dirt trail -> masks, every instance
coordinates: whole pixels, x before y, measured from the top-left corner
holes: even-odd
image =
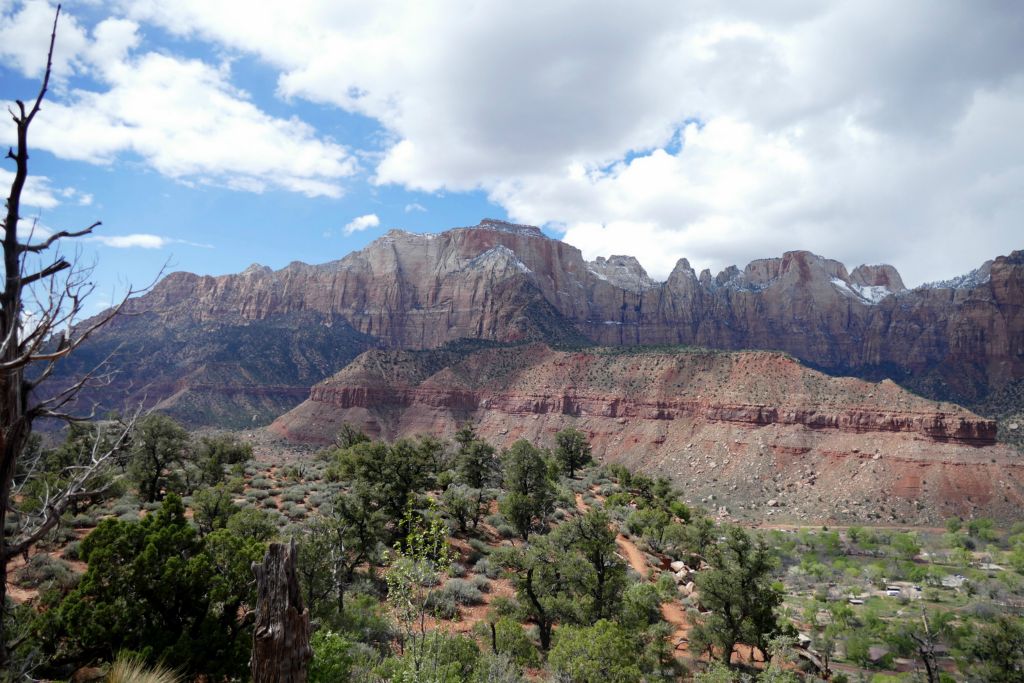
[[[684,609],[678,600],[672,600],[661,605],[662,618],[674,627],[671,640],[675,654],[679,656],[688,650],[688,633],[690,626]],[[619,532],[614,539],[620,551],[632,569],[645,579],[650,579],[650,570],[644,553],[629,539]],[[589,509],[579,492],[575,496],[577,508],[585,513]]]

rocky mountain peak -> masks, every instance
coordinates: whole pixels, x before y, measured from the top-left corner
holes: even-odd
[[[864,287],[883,287],[893,293],[905,291],[906,288],[899,273],[893,266],[885,264],[877,265],[859,265],[850,275],[850,283]]]
[[[530,236],[548,239],[539,228],[534,226],[513,223],[499,219],[483,218],[478,225],[472,227],[476,229],[491,230],[503,232]]]
[[[623,255],[613,255],[607,258],[599,257],[593,261],[587,263],[588,270],[600,279],[632,292],[639,292],[654,287],[658,284],[651,279],[635,257]]]

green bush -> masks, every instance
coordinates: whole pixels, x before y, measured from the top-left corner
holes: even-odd
[[[343,636],[330,630],[320,630],[313,634],[310,643],[313,653],[313,657],[309,664],[308,675],[308,683],[334,683],[350,679],[352,665],[354,661],[353,652],[353,644]]]
[[[429,594],[426,603],[427,607],[435,617],[449,620],[455,618],[459,613],[458,606],[455,597],[447,591],[441,590],[435,590]]]
[[[453,578],[448,581],[443,588],[443,592],[452,598],[456,603],[468,606],[483,604],[483,595],[479,589],[471,582],[460,578]]]

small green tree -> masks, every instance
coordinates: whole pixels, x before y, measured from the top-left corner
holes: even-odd
[[[202,482],[211,486],[220,483],[224,478],[224,466],[244,463],[252,458],[252,445],[240,441],[235,437],[230,435],[202,436],[196,448],[195,457],[196,464],[200,470]]]
[[[420,679],[420,671],[437,669],[441,662],[443,642],[432,638],[426,619],[431,613],[432,598],[442,575],[448,571],[452,562],[451,550],[447,540],[447,529],[438,516],[428,521],[410,508],[406,512],[401,525],[407,532],[402,542],[396,544],[391,563],[385,577],[388,588],[387,602],[399,623],[402,656],[408,656],[415,681]]]
[[[554,673],[577,683],[637,683],[643,679],[643,673],[638,665],[637,643],[630,633],[617,624],[606,620],[600,620],[591,627],[564,626],[556,633],[555,644],[548,658],[549,664]]]
[[[708,558],[711,568],[698,573],[696,581],[699,589],[701,602],[711,612],[699,616],[691,635],[691,641],[698,651],[714,647],[718,649],[722,662],[728,666],[735,644],[745,642],[758,648],[764,657],[770,639],[780,632],[775,610],[782,602],[782,593],[771,581],[772,560],[767,546],[761,541],[754,542],[746,530],[731,525],[726,531],[726,540],[709,548]]]
[[[189,434],[170,417],[157,413],[151,413],[138,422],[132,437],[130,473],[132,479],[138,487],[140,497],[146,502],[161,500],[166,492],[180,489],[182,484],[179,474],[174,471],[175,466],[182,467],[188,458]]]
[[[434,483],[440,454],[443,448],[436,439],[423,438],[419,440],[403,439],[390,445],[380,442],[359,442],[346,449],[340,450],[336,456],[339,473],[363,488],[365,501],[375,508],[383,510],[391,520],[401,519],[406,509],[418,494]]]
[[[546,462],[541,451],[525,440],[519,440],[513,444],[503,456],[504,472],[504,485],[507,492],[499,502],[499,509],[525,541],[534,527],[544,525],[553,508],[555,497],[554,485],[550,478]]]
[[[614,531],[611,527],[611,520],[605,511],[596,508],[558,527],[554,535],[554,542],[562,544],[582,555],[583,563],[574,562],[577,571],[571,574],[576,590],[580,597],[579,608],[586,620],[591,623],[617,615],[626,583],[626,564],[618,557]]]
[[[480,498],[480,490],[470,488],[464,485],[451,485],[441,495],[441,509],[456,522],[460,531],[465,533],[468,529],[471,522],[475,523],[479,516],[480,505],[477,503]]]
[[[315,518],[305,526],[305,534],[298,546],[298,574],[304,590],[307,606],[313,615],[340,618],[344,615],[346,590],[354,579],[358,568],[367,562],[372,563],[378,560],[384,535],[384,515],[367,504],[365,497],[357,492],[339,494],[324,515]]]
[[[494,447],[477,436],[471,424],[467,423],[457,433],[455,437],[458,448],[455,459],[455,464],[458,481],[474,489],[482,489],[495,484],[500,474],[500,466]]]
[[[184,508],[178,496],[169,494],[160,509],[135,523],[106,519],[81,543],[80,554],[89,566],[79,585],[59,605],[56,615],[59,645],[80,659],[98,658],[112,660],[121,649],[139,652],[149,661],[173,661],[187,672],[221,677],[242,675],[246,670],[249,651],[249,621],[239,618],[243,605],[252,604],[251,564],[263,556],[263,544],[234,536],[223,529],[202,540],[184,516]]]
[[[550,649],[554,625],[564,619],[576,620],[577,607],[568,577],[573,571],[572,562],[579,561],[565,547],[550,536],[534,537],[528,548],[501,547],[492,552],[491,559],[508,572],[528,620],[537,625],[541,648],[546,651]]]
[[[241,510],[233,501],[233,496],[222,483],[197,491],[194,495],[192,501],[193,519],[201,535],[206,535],[217,529],[226,527],[228,522],[233,515]]]
[[[996,683],[1021,683],[1024,679],[1024,621],[1021,617],[1004,614],[996,617],[992,623],[980,626],[969,640],[966,649],[969,658],[968,669],[973,676],[972,680],[981,680]]]
[[[555,456],[561,465],[565,473],[572,479],[575,475],[575,471],[591,461],[591,448],[586,436],[580,431],[569,427],[556,434],[556,445]]]

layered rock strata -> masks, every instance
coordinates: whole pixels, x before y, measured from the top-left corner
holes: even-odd
[[[624,351],[597,349],[581,352],[555,351],[537,344],[475,351],[457,359],[442,352],[369,351],[335,376],[312,388],[309,399],[274,422],[271,431],[290,439],[328,444],[345,421],[386,439],[422,433],[451,434],[464,421],[476,422],[481,433],[502,447],[521,437],[552,445],[554,433],[568,425],[584,430],[591,439],[598,460],[622,461],[646,471],[668,475],[687,488],[696,502],[711,495],[733,515],[765,516],[769,500],[776,518],[848,521],[936,522],[953,514],[984,514],[1013,519],[1024,502],[1024,464],[1014,451],[995,442],[995,423],[955,405],[933,402],[909,393],[890,381],[876,383],[832,377],[807,368],[785,354],[762,352],[715,352],[694,350]]]
[[[130,315],[97,334],[96,346],[107,349],[146,335],[148,354],[176,355],[176,349],[159,346],[164,337],[196,348],[167,371],[152,373],[152,362],[121,355],[116,366],[134,387],[165,387],[179,382],[209,363],[216,346],[230,344],[230,335],[249,327],[287,328],[301,318],[303,327],[290,327],[295,347],[283,352],[270,337],[251,348],[276,384],[303,387],[340,368],[297,362],[295,348],[325,359],[339,355],[323,344],[338,344],[334,330],[345,328],[346,358],[375,345],[391,348],[429,349],[462,339],[514,342],[541,340],[552,344],[621,346],[679,344],[724,349],[769,349],[785,351],[820,369],[874,379],[888,377],[925,395],[978,405],[986,396],[1024,378],[1024,251],[997,258],[962,278],[909,290],[891,265],[859,266],[849,273],[841,263],[806,252],[791,252],[712,275],[708,270],[699,274],[682,258],[665,282],[654,282],[634,258],[620,255],[586,262],[577,248],[545,236],[538,228],[485,219],[479,226],[421,235],[393,230],[361,250],[324,265],[292,264],[276,272],[256,265],[239,274],[214,277],[174,272],[128,306]],[[239,382],[257,388],[265,381],[240,375]],[[174,330],[174,335],[153,333],[153,327]]]

